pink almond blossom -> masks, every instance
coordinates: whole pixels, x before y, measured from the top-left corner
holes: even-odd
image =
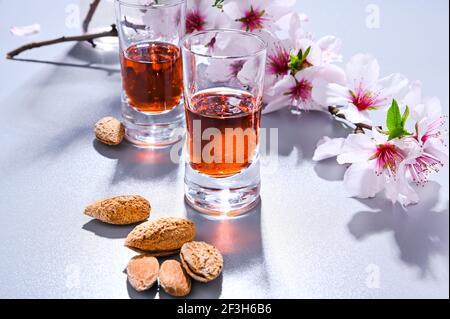
[[[351,164],[344,176],[344,186],[350,196],[360,198],[372,198],[385,189],[386,196],[394,202],[399,202],[405,206],[418,203],[418,195],[409,183],[406,173],[407,169],[407,164],[411,158],[415,158],[420,153],[420,147],[414,139],[396,139],[388,142],[387,136],[374,129],[372,132],[372,137],[366,134],[351,134],[345,139],[334,139],[326,138],[319,143],[314,155],[313,160],[318,161],[337,156],[337,162],[342,165],[347,164]]]
[[[197,31],[203,31],[209,29],[213,29],[217,28],[224,27],[226,23],[226,18],[223,14],[221,10],[213,6],[214,1],[210,0],[187,0],[186,21],[186,32],[191,33]]]
[[[292,13],[289,17],[288,38],[280,38],[265,30],[261,31],[260,36],[265,40],[268,45],[266,74],[265,81],[266,88],[270,88],[279,80],[285,76],[289,75],[290,71],[289,62],[290,64],[290,54],[296,51],[298,52],[298,41],[305,38],[306,34],[303,28],[303,19],[299,13]]]
[[[264,113],[269,113],[278,110],[287,106],[291,106],[295,110],[323,110],[323,107],[317,103],[312,99],[312,89],[317,79],[321,79],[324,81],[344,81],[344,75],[342,70],[330,64],[341,60],[340,49],[340,40],[332,36],[327,36],[316,41],[313,41],[303,28],[303,23],[306,19],[300,14],[294,13],[288,16],[289,20],[288,38],[282,38],[266,36],[268,44],[268,52],[265,85],[265,93],[264,100],[267,105],[264,110]],[[292,70],[290,64],[290,54],[297,55],[300,50],[304,53],[310,51],[300,70]]]
[[[322,81],[315,86],[313,93],[314,100],[320,104],[327,105],[342,106],[341,111],[349,121],[356,123],[371,123],[370,112],[374,110],[384,109],[388,107],[394,98],[401,98],[408,85],[408,80],[402,75],[396,73],[384,78],[380,78],[380,67],[377,60],[370,55],[364,54],[356,54],[349,62],[346,67],[346,80],[343,82],[328,82]]]
[[[313,88],[317,80],[326,81],[340,81],[344,78],[340,68],[333,65],[325,65],[319,67],[311,66],[295,74],[295,76],[288,75],[280,80],[270,89],[266,91],[265,98],[268,102],[263,112],[265,114],[279,110],[287,106],[293,107],[299,110],[323,110],[323,106],[314,101],[312,97]]]
[[[410,85],[410,89],[403,101],[403,105],[408,105],[411,109],[412,118],[416,120],[414,137],[421,146],[419,153],[406,164],[406,168],[412,180],[418,185],[424,185],[428,180],[430,174],[438,172],[444,164],[448,163],[449,153],[444,138],[447,134],[443,127],[445,120],[442,114],[442,107],[440,101],[437,97],[422,97],[422,87],[421,83],[416,81]]]
[[[281,17],[289,13],[292,9],[296,2],[296,0],[248,0],[246,1],[230,1],[225,3],[223,10],[230,20],[230,27],[237,28],[245,31],[254,32],[259,31],[264,29],[273,32],[280,30],[276,23]]]

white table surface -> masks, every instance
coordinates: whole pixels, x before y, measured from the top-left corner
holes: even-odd
[[[168,296],[153,289],[149,293],[137,294],[127,284],[124,268],[134,253],[123,246],[124,238],[132,228],[106,226],[83,215],[85,205],[98,199],[119,194],[141,194],[150,199],[153,207],[152,218],[163,216],[187,216],[197,223],[198,239],[215,243],[225,255],[224,273],[217,281],[207,285],[194,284],[192,298],[449,298],[449,172],[447,167],[420,191],[422,203],[405,212],[382,197],[371,200],[347,199],[341,180],[344,171],[332,161],[317,164],[310,161],[316,144],[322,135],[342,136],[347,132],[325,114],[308,113],[296,118],[285,111],[264,117],[263,127],[278,127],[280,136],[279,169],[274,173],[262,172],[262,205],[244,219],[217,222],[206,219],[186,207],[183,198],[183,165],[171,164],[165,151],[140,150],[125,144],[116,148],[106,147],[94,141],[92,130],[94,123],[103,116],[119,114],[120,77],[117,64],[83,45],[64,44],[30,51],[18,57],[30,61],[10,61],[0,58],[0,298],[163,298]],[[381,0],[363,1],[302,0],[297,9],[308,13],[312,21],[308,27],[318,35],[333,33],[343,38],[345,57],[360,52],[370,52],[379,58],[383,73],[402,72],[412,79],[422,79],[427,94],[439,96],[448,115],[449,83],[448,0]],[[0,32],[1,54],[23,43],[64,34],[75,34],[79,31],[65,26],[67,5],[78,1],[16,1],[0,0]],[[43,29],[39,35],[21,38],[9,34],[10,26],[40,23]],[[381,29],[369,29],[365,26],[366,6],[371,3],[380,5]]]

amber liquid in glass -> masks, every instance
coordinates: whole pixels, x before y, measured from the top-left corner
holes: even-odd
[[[190,164],[193,169],[201,173],[217,178],[229,177],[239,173],[250,165],[256,153],[259,142],[259,133],[261,114],[261,105],[256,101],[255,97],[247,92],[225,88],[218,88],[199,92],[192,97],[186,106],[187,134]],[[208,139],[203,136],[206,131],[217,132]],[[211,147],[212,143],[217,147]]]
[[[134,45],[126,49],[121,55],[122,79],[123,87],[128,98],[129,104],[140,112],[151,113],[162,113],[170,110],[177,106],[181,101],[183,90],[182,61],[180,51],[178,47],[169,43],[157,42],[147,42]]]

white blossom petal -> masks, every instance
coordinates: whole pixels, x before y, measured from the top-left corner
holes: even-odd
[[[423,100],[424,109],[424,113],[423,116],[433,120],[437,119],[442,116],[442,106],[439,98],[437,97],[425,97]]]
[[[307,57],[306,61],[315,66],[320,66],[322,63],[322,50],[312,40],[305,38],[298,40],[297,42],[295,54],[297,54],[299,50],[303,50],[302,51],[304,54],[309,47],[310,51],[310,52]]]
[[[378,62],[373,56],[366,54],[358,54],[353,56],[347,65],[346,69],[346,73],[348,78],[349,83],[355,88],[362,86],[363,89],[370,89],[376,86],[380,75],[380,67]]]
[[[411,114],[414,118],[414,110],[415,106],[421,104],[422,102],[422,83],[419,81],[415,81],[411,83],[410,82],[409,90],[407,94],[405,96],[402,102],[402,104],[407,105],[411,108]]]
[[[242,84],[251,86],[252,87],[257,87],[257,85],[255,85],[255,80],[260,79],[263,75],[259,72],[264,72],[264,68],[260,68],[259,65],[260,60],[253,60],[253,59],[244,63],[243,67],[237,75],[237,78]]]
[[[369,111],[359,111],[356,106],[352,105],[354,104],[349,104],[349,105],[345,107],[340,109],[340,114],[341,112],[345,116],[347,120],[353,123],[360,123],[371,124],[372,122]]]
[[[10,28],[10,31],[13,35],[18,36],[26,36],[39,33],[41,28],[42,27],[38,24],[30,24],[32,25],[18,26],[14,26]]]
[[[343,86],[345,84],[346,76],[344,70],[338,66],[330,64],[326,65],[324,65],[319,68],[317,73],[316,75],[317,77],[326,81],[330,83],[338,84]],[[348,91],[347,89],[346,96],[348,96]]]
[[[312,83],[313,86],[312,91],[312,99],[318,104],[326,107],[333,105],[346,105],[349,101],[349,96],[348,89],[340,85],[340,83],[345,83],[345,74],[343,70],[337,66],[333,65],[324,65],[318,70]],[[330,93],[334,91],[334,95]],[[340,95],[337,98],[336,95]]]
[[[319,141],[316,149],[312,159],[314,161],[321,161],[330,158],[334,157],[340,154],[343,145],[345,141],[345,138],[333,138],[325,137]]]
[[[407,180],[404,166],[401,166],[398,171],[395,179],[393,178],[388,179],[385,186],[386,190],[386,197],[391,200],[394,205],[397,201],[404,207],[418,203],[420,199],[418,194],[410,185]]]
[[[430,138],[425,142],[423,146],[423,150],[427,153],[431,155],[441,162],[442,165],[448,164],[449,160],[449,150],[445,143],[439,139],[434,138]]]
[[[245,10],[247,4],[243,1],[235,1],[237,2],[231,1],[227,1],[223,7],[223,9],[224,13],[228,15],[230,19],[234,21],[243,17],[241,15],[243,10]]]
[[[291,100],[288,96],[280,95],[275,97],[265,106],[263,110],[263,114],[268,114],[279,110],[291,105]]]
[[[384,144],[388,142],[388,138],[390,138],[385,134],[381,133],[377,128],[373,128],[372,131],[373,137],[375,141],[376,144],[379,145]]]
[[[292,7],[296,4],[296,0],[269,0],[267,4],[260,4],[261,8],[266,8],[268,15],[270,15],[274,22],[278,20],[283,16],[287,14],[292,11]]]
[[[268,103],[263,110],[263,114],[266,114],[277,111],[292,104],[291,98],[288,94],[291,88],[295,85],[295,79],[289,75],[284,77],[279,81],[275,85],[275,86],[271,88],[266,92],[264,100]]]
[[[341,153],[337,158],[338,163],[341,164],[363,162],[367,163],[370,159],[376,152],[376,148],[375,141],[371,138],[365,134],[350,134],[347,138],[342,148]]]
[[[379,85],[381,94],[378,98],[381,100],[385,99],[390,104],[392,99],[402,100],[405,96],[407,94],[407,90],[409,81],[404,75],[398,74],[393,74],[379,80],[378,85]]]
[[[350,167],[346,172],[344,176],[344,186],[348,193],[351,197],[362,198],[362,199],[375,197],[385,186],[385,178],[383,175],[379,176],[375,173],[374,169],[368,165],[368,162],[356,163],[350,166]]]
[[[351,100],[350,92],[349,91],[347,87],[334,83],[329,83],[326,87],[327,91],[326,92],[326,103],[327,105],[336,106],[344,106],[348,104]]]
[[[303,22],[305,22],[304,17],[297,13],[292,13],[289,22],[288,34],[290,39],[294,42],[298,39],[303,38],[305,38],[305,32],[303,28]]]
[[[322,64],[329,64],[338,62],[342,62],[343,58],[341,54],[342,46],[342,41],[338,38],[334,36],[329,35],[323,37],[317,41],[317,45],[319,46],[322,51]]]

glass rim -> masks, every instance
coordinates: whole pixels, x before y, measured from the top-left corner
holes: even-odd
[[[182,49],[194,55],[214,59],[224,59],[222,60],[231,59],[240,59],[260,56],[267,52],[268,44],[259,36],[255,34],[248,32],[240,30],[234,29],[229,29],[224,28],[220,29],[211,29],[193,32],[193,33],[185,35],[182,40]],[[229,56],[227,55],[215,55],[211,54],[194,52],[192,49],[186,46],[187,41],[197,36],[210,33],[230,33],[239,34],[251,38],[255,39],[263,46],[254,52],[246,54]]]
[[[185,3],[185,0],[173,0],[169,3],[163,3],[157,4],[159,3],[146,4],[142,4],[134,3],[133,4],[131,0],[113,0],[117,3],[124,6],[134,8],[150,8],[167,7],[171,7],[179,5]]]

